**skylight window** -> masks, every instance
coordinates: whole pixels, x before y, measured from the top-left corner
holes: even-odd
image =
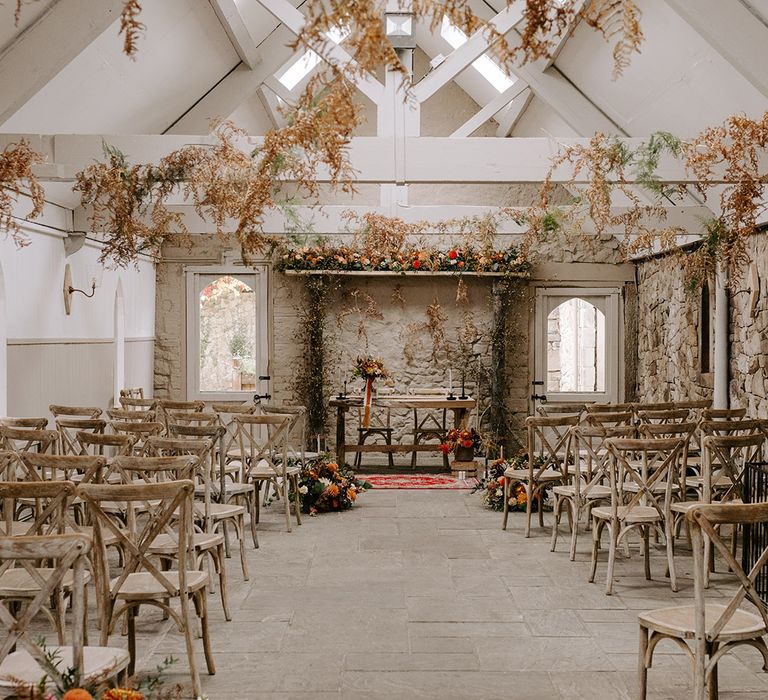
[[[278,79],[288,90],[292,90],[323,60],[314,50],[308,50],[285,69]],[[325,35],[338,46],[348,35],[350,30],[337,27],[333,27]]]
[[[496,62],[487,55],[483,55],[474,61],[472,66],[500,93],[512,86],[515,82],[515,78],[510,77]],[[455,50],[466,42],[468,37],[462,30],[455,26],[444,15],[441,30],[441,35]]]

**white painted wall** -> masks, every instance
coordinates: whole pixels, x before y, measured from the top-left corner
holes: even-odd
[[[101,285],[91,300],[75,293],[70,317],[65,312],[62,292],[65,264],[70,263],[74,287],[88,287],[87,269],[97,264],[100,248],[90,241],[69,258],[65,257],[63,239],[71,219],[71,211],[48,204],[44,214],[38,221],[23,225],[31,244],[19,250],[8,236],[0,241],[0,257],[6,294],[6,315],[2,314],[2,294],[0,290],[0,343],[5,332],[7,339],[7,362],[0,350],[0,365],[7,366],[7,406],[3,408],[2,366],[0,376],[0,414],[46,416],[49,403],[90,404],[105,408],[113,402],[116,386],[116,369],[115,330],[125,339],[122,363],[125,382],[144,387],[146,396],[152,393],[155,286],[154,263],[142,260],[136,268],[103,271]],[[123,320],[117,325],[115,314],[119,285],[122,289]],[[20,217],[28,212],[29,207],[22,205],[18,210]]]

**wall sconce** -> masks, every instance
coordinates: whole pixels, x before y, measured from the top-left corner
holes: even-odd
[[[384,14],[385,20],[385,32],[394,49],[416,49],[416,44],[414,30],[414,14],[407,12],[388,12]]]
[[[71,314],[72,297],[74,293],[78,293],[82,294],[87,298],[92,298],[95,294],[95,289],[101,285],[102,269],[99,265],[87,266],[86,269],[87,277],[90,283],[90,293],[84,290],[73,287],[71,269],[70,264],[66,264],[65,268],[64,277],[63,291],[65,310],[67,315]]]

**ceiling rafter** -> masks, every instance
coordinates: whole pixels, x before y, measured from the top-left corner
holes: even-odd
[[[90,0],[59,0],[25,31],[21,33],[0,57],[0,124],[4,123],[23,106],[119,17],[123,4],[122,0],[105,0],[95,3]]]
[[[523,92],[530,88],[525,81],[517,79],[514,84],[505,90],[478,111],[460,127],[451,134],[451,138],[471,136],[474,132],[508,105]]]
[[[533,92],[529,86],[524,91],[518,95],[502,110],[497,114],[496,118],[498,125],[496,137],[509,137],[533,98]]]
[[[296,36],[301,33],[305,22],[304,15],[286,0],[259,0],[257,1]],[[376,104],[380,104],[384,94],[384,86],[375,78],[366,74],[361,75],[357,72],[352,80],[359,90]],[[326,47],[316,47],[319,55],[325,59],[330,58],[341,67],[350,67],[354,68],[358,65],[344,48],[330,41]]]
[[[258,46],[251,35],[241,12],[234,0],[209,0],[219,20],[227,34],[241,61],[251,69],[259,62],[260,58]]]
[[[667,4],[676,12],[745,78],[764,96],[768,97],[768,76],[765,67],[768,62],[768,27],[762,22],[739,0],[666,0]]]

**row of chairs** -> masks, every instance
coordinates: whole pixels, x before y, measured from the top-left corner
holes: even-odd
[[[527,422],[529,463],[526,470],[506,470],[505,488],[515,481],[524,481],[529,498],[525,536],[530,534],[531,508],[535,498],[550,486],[555,497],[551,547],[554,552],[563,510],[571,523],[570,558],[575,559],[579,522],[585,513],[592,529],[590,581],[594,581],[603,532],[609,535],[606,594],[612,594],[615,559],[622,547],[628,556],[630,535],[640,533],[646,578],[650,579],[650,534],[657,533],[665,542],[668,573],[672,590],[677,591],[675,540],[685,524],[695,556],[697,611],[709,583],[710,565],[699,570],[699,559],[710,563],[713,547],[724,556],[732,572],[735,568],[736,526],[732,527],[731,547],[724,547],[719,529],[725,522],[743,522],[768,515],[768,506],[745,507],[741,499],[746,465],[762,461],[768,437],[766,421],[745,419],[745,410],[716,411],[698,406],[698,415],[691,415],[691,408],[670,407],[611,410],[614,406],[529,418]],[[730,606],[712,607],[706,630],[715,619],[714,634],[698,645],[703,621],[694,618],[694,607],[676,607],[641,615],[641,685],[643,698],[654,649],[660,639],[671,638],[684,645],[684,639],[697,639],[694,661],[697,693],[707,683],[716,690],[716,663],[723,651],[742,641],[757,647],[768,661],[768,651],[762,638],[768,628],[765,607],[753,588],[755,578],[768,559],[768,554],[751,572],[740,574],[741,593]],[[736,608],[746,594],[760,607],[758,616]],[[502,527],[508,525],[506,507]],[[543,525],[541,502],[539,523]]]

